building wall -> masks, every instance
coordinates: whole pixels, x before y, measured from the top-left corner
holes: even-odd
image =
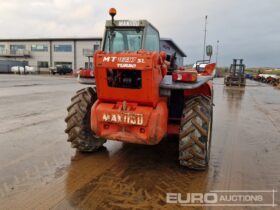
[[[70,63],[73,69],[78,68],[85,67],[85,63],[88,62],[88,57],[85,55],[84,50],[93,51],[101,46],[101,41],[97,39],[87,40],[78,39],[72,40],[52,40],[40,41],[36,40],[20,41],[11,40],[11,41],[0,41],[0,51],[6,50],[10,50],[11,45],[25,45],[25,50],[30,51],[30,57],[14,57],[0,56],[0,60],[5,61],[27,61],[28,65],[34,67],[38,70],[38,64],[43,62],[48,64],[48,67],[52,67],[59,63]],[[71,46],[71,52],[59,52],[55,50],[55,47],[59,45],[66,45]],[[34,51],[34,46],[32,51],[32,45],[41,45],[47,46],[47,51]],[[93,60],[93,54],[89,57],[91,63]],[[45,70],[49,70],[46,67]]]
[[[26,44],[28,47],[27,51],[28,50],[30,50],[31,56],[31,57],[26,60],[28,61],[30,66],[38,67],[38,62],[48,62],[48,66],[50,66],[50,42],[46,41],[40,42],[26,42]],[[31,51],[31,45],[47,45],[48,48],[47,51],[40,52],[35,51]]]
[[[77,68],[85,67],[85,63],[88,62],[88,58],[90,58],[90,62],[93,62],[93,52],[91,57],[88,56],[90,55],[83,53],[86,51],[94,51],[94,46],[99,46],[99,50],[100,48],[100,41],[77,41],[76,44],[76,52]]]
[[[14,57],[10,58],[2,57],[0,59],[3,60],[12,60],[23,61],[27,61],[29,66],[36,66],[37,68],[37,62],[40,61],[50,61],[49,56],[49,52],[50,46],[48,41],[39,41],[29,42],[17,41],[13,41],[1,42],[0,40],[0,45],[5,45],[5,49],[7,50],[11,50],[10,46],[13,45],[24,45],[26,50],[30,51],[31,55],[31,57],[29,58],[23,58],[19,57],[15,58]],[[48,51],[46,52],[39,52],[31,51],[31,46],[33,45],[47,45],[48,47]]]
[[[52,62],[51,66],[54,66],[58,64],[56,63],[67,62],[71,63],[71,67],[74,68],[75,63],[74,58],[74,41],[52,41]],[[69,45],[71,46],[71,50],[72,51],[68,52],[55,51],[55,47],[60,45],[64,45],[62,46]]]
[[[160,48],[161,50],[166,52],[168,54],[166,55],[172,56],[176,51],[176,64],[179,66],[183,66],[183,58],[181,54],[170,44],[169,43],[168,41],[161,40],[160,43]]]

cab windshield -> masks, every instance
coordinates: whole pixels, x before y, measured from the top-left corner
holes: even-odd
[[[130,29],[115,29],[106,31],[104,50],[104,51],[109,52],[118,52],[129,51],[136,52],[142,48],[143,32],[143,30],[132,28],[134,29],[128,28]]]

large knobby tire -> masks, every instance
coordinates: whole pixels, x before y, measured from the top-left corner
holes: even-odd
[[[94,89],[90,87],[77,91],[75,96],[71,98],[71,105],[67,108],[68,114],[65,120],[66,124],[67,122],[67,127],[64,132],[68,134],[68,140],[71,144],[73,148],[77,148],[78,151],[85,152],[91,152],[96,150],[102,146],[106,141],[106,140],[96,137],[92,131],[90,127],[90,118],[91,108],[94,103],[97,99],[96,93]]]
[[[179,136],[179,158],[180,164],[189,168],[199,170],[205,170],[208,165],[210,157],[211,138],[212,132],[212,120],[213,112],[212,99],[209,97],[200,95],[189,98],[185,102],[185,103],[182,115],[180,135]]]

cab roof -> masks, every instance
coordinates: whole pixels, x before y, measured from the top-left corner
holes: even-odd
[[[145,20],[114,20],[114,24],[112,24],[112,20],[107,20],[106,23],[105,27],[107,28],[116,27],[124,28],[129,27],[129,28],[133,27],[137,28],[142,27],[140,28],[145,28],[149,26],[150,26],[156,30],[157,31],[158,31],[149,21]]]
[[[107,20],[106,23],[106,27],[144,27],[150,24],[147,20],[114,20],[114,25],[112,24],[112,20]]]

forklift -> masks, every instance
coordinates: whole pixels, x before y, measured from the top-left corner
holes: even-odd
[[[246,85],[245,70],[245,66],[243,63],[243,59],[233,59],[233,64],[231,64],[229,72],[228,76],[227,74],[224,80],[224,84],[227,86],[244,86]]]

